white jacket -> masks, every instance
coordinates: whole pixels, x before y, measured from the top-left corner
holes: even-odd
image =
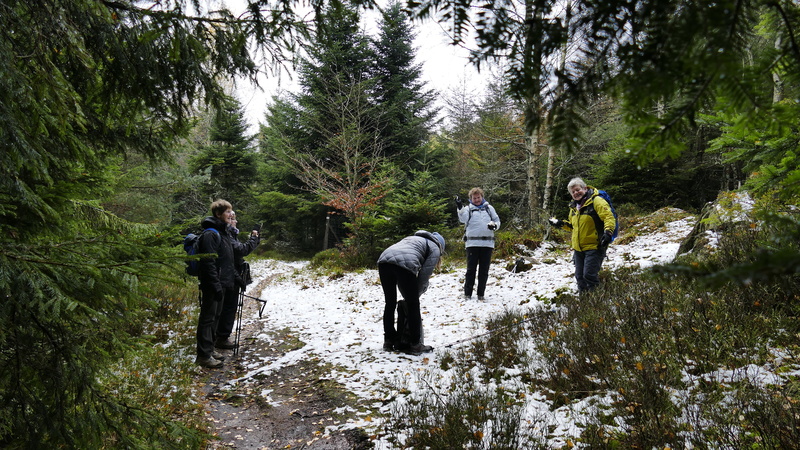
[[[489,230],[487,225],[491,222],[496,223],[498,230],[500,226],[500,221],[499,217],[492,206],[484,199],[483,203],[479,206],[469,203],[458,210],[459,221],[465,224],[465,247],[489,247],[494,248],[494,239],[495,231]]]

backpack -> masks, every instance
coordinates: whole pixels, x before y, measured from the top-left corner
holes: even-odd
[[[411,333],[410,324],[408,320],[408,310],[407,303],[404,299],[397,302],[397,331],[399,340],[397,346],[397,350],[404,351],[412,346],[411,339]],[[424,332],[421,321],[420,323],[420,338],[419,343],[424,345]]]
[[[193,256],[199,253],[199,247],[200,239],[205,233],[205,231],[209,230],[215,233],[219,234],[219,231],[214,228],[209,228],[200,234],[191,233],[185,236],[183,243],[187,256]],[[199,276],[199,260],[186,261],[186,273],[191,276]]]
[[[245,261],[244,263],[243,261],[242,268],[240,274],[242,280],[243,286],[244,287],[252,283],[252,279],[250,267],[249,263]]]
[[[610,195],[606,191],[598,189],[598,196],[607,201],[615,220],[615,227],[612,233],[611,242],[612,242],[617,238],[619,231],[619,221],[617,213],[613,205]],[[604,224],[592,205],[587,212],[594,220],[597,232],[598,238],[604,233]]]

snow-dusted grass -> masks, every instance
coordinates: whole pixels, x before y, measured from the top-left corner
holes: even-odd
[[[634,349],[642,354],[624,356],[632,378],[618,382],[617,392],[600,389],[614,385],[616,373],[606,373],[607,380],[594,379],[593,366],[614,366],[613,355],[573,354],[582,351],[592,352],[591,347],[573,347],[559,355],[555,337],[564,334],[576,339],[590,327],[597,327],[598,336],[607,336],[618,347],[637,335],[635,327],[617,331],[614,327],[626,317],[599,316],[592,324],[585,321],[592,308],[569,314],[561,303],[562,294],[575,294],[571,253],[548,242],[526,256],[535,263],[529,272],[512,273],[504,269],[508,261],[494,261],[484,302],[462,299],[463,268],[434,275],[421,303],[426,344],[434,346],[434,353],[416,356],[381,351],[383,297],[376,270],[327,277],[308,270],[304,263],[258,261],[251,264],[256,281],[281,274],[261,292],[249,293],[268,300],[263,318],[246,318],[267,330],[292,329],[306,345],[270,361],[250,361],[250,372],[234,382],[245,382],[255,374],[266,374],[303,359],[318,358],[336,368],[328,375],[361,398],[373,411],[361,410],[354,419],[334,428],[360,427],[375,436],[378,449],[414,444],[414,430],[393,429],[387,435],[386,426],[375,414],[388,418],[399,413],[420,415],[418,423],[426,423],[425,410],[440,407],[441,422],[425,431],[429,438],[453,439],[445,431],[464,434],[477,447],[529,445],[557,448],[587,441],[586,434],[590,429],[596,444],[639,430],[664,432],[664,442],[674,441],[676,433],[702,443],[704,434],[695,429],[709,414],[692,415],[699,385],[749,382],[754,385],[785,383],[791,376],[774,374],[766,362],[738,369],[691,372],[663,364],[639,341]],[[673,260],[682,239],[691,231],[695,220],[690,217],[663,223],[655,230],[639,229],[635,238],[624,239],[610,248],[605,269],[626,269],[623,279],[613,295],[623,295],[627,284],[636,284],[636,270]],[[658,408],[658,403],[682,405],[681,418],[652,426],[647,408]],[[565,322],[548,330],[535,329],[536,321],[528,321],[531,314],[551,315]],[[500,326],[510,342],[480,343],[496,335],[486,335],[488,322],[492,328]],[[659,386],[659,377],[675,377],[675,372],[684,376],[680,388]],[[463,417],[447,426],[448,411],[460,410]],[[627,389],[638,395],[662,395],[660,400],[645,398],[634,401]],[[627,423],[613,408],[631,412]],[[650,376],[657,378],[649,389],[640,387]],[[590,387],[576,395],[576,382]],[[743,396],[729,396],[730,403],[741,403]],[[484,353],[470,356],[475,349]],[[464,359],[476,360],[464,365]]]

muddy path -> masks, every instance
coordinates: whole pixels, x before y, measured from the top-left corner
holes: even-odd
[[[207,449],[352,449],[356,450],[374,448],[370,438],[361,428],[326,433],[326,426],[335,425],[343,421],[344,406],[356,401],[355,396],[324,376],[327,368],[318,361],[304,361],[283,368],[264,376],[249,376],[245,382],[239,379],[248,373],[248,362],[273,360],[304,345],[292,335],[291,330],[265,330],[262,322],[253,321],[244,323],[240,336],[240,349],[235,356],[233,350],[221,350],[227,356],[222,369],[202,369],[200,381],[211,429],[219,440],[210,442]],[[243,317],[258,317],[259,302],[245,299]],[[274,276],[261,281],[247,292],[261,292]]]

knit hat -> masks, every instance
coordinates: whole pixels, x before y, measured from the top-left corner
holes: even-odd
[[[429,232],[425,230],[419,230],[413,235],[417,236],[424,237],[428,239],[433,240],[439,245],[441,251],[443,252],[445,248],[445,239],[439,233],[435,232]]]
[[[444,251],[446,245],[445,240],[443,236],[437,232],[434,232],[430,234],[439,242],[441,250]]]

